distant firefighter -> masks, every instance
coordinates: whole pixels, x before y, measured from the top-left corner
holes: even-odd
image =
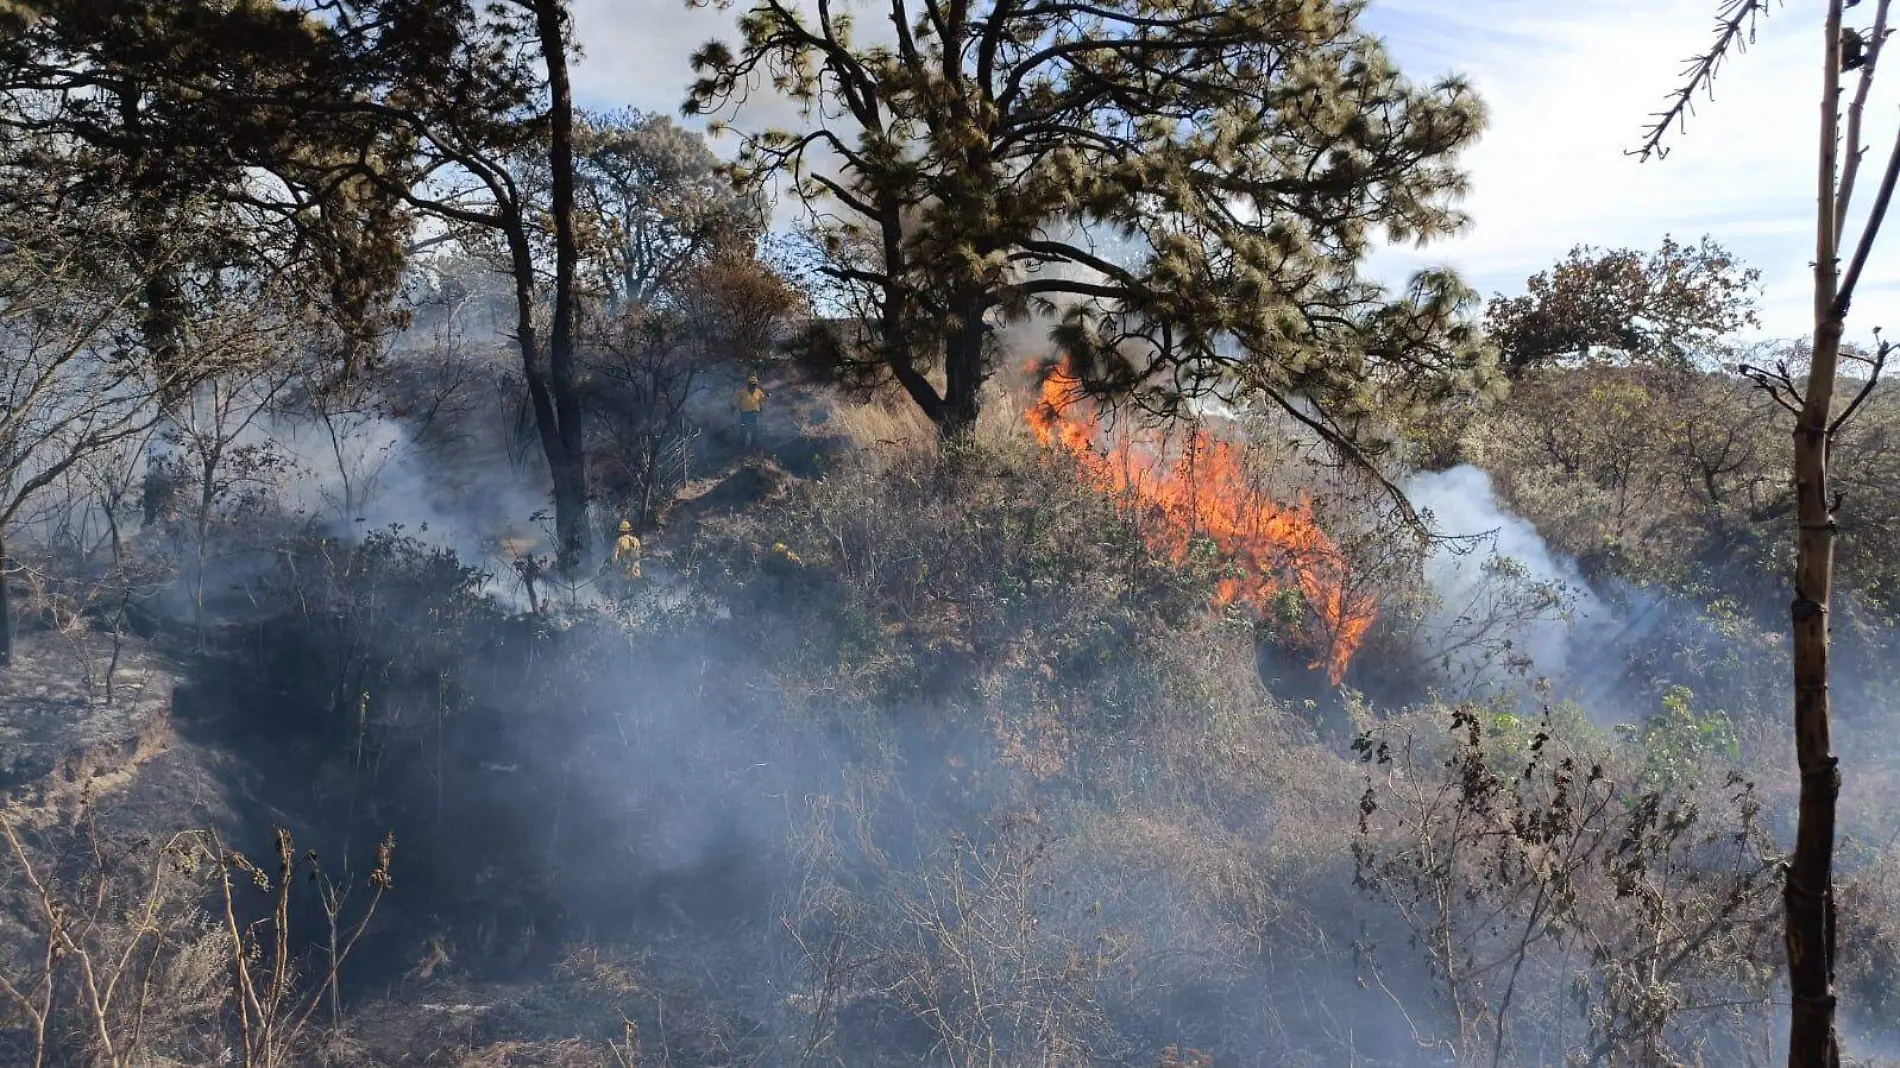
[[[759,384],[759,376],[755,373],[748,375],[745,386],[736,393],[733,400],[733,406],[738,415],[741,438],[744,447],[749,448],[755,446],[760,412],[769,394]]]
[[[618,578],[629,584],[642,578],[642,543],[634,533],[630,521],[623,520],[619,527],[620,534],[615,543],[610,562]]]

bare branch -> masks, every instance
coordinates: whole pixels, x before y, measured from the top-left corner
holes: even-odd
[[[1896,133],[1895,141],[1874,203],[1856,245],[1855,252],[1847,270],[1840,280],[1832,305],[1832,317],[1837,320],[1845,319],[1856,288],[1888,209],[1897,183],[1900,179],[1900,133]]]
[[[1654,122],[1646,127],[1644,139],[1640,147],[1629,152],[1643,160],[1665,158],[1669,150],[1663,143],[1671,131],[1686,126],[1687,117],[1693,113],[1693,101],[1698,92],[1713,93],[1713,82],[1722,64],[1732,55],[1738,55],[1754,42],[1757,25],[1767,15],[1773,0],[1723,0],[1717,15],[1715,42],[1709,50],[1686,62],[1683,72],[1684,84],[1671,97],[1667,107],[1653,116]]]
[[[1887,358],[1894,347],[1894,343],[1879,341],[1874,356],[1869,359],[1869,369],[1866,380],[1856,395],[1839,416],[1830,423],[1826,434],[1831,438],[1848,423],[1876,389]]]
[[[1780,406],[1797,416],[1800,412],[1802,400],[1790,377],[1784,371],[1777,372],[1747,364],[1737,366],[1737,373],[1753,382],[1765,392]]]
[[[1854,98],[1848,110],[1846,149],[1836,206],[1835,241],[1837,249],[1844,238],[1845,218],[1855,187],[1860,163],[1865,154],[1861,132],[1865,104],[1871,92],[1877,62],[1889,33],[1888,22],[1891,0],[1879,0],[1874,23],[1867,43]]]

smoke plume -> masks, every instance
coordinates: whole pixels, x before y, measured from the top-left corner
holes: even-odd
[[[1498,500],[1489,474],[1473,466],[1461,465],[1445,471],[1416,473],[1403,487],[1414,507],[1429,515],[1438,538],[1424,569],[1434,600],[1424,631],[1426,649],[1457,678],[1478,685],[1496,685],[1510,678],[1564,680],[1589,659],[1583,649],[1615,631],[1618,611],[1585,580],[1574,560],[1552,550],[1532,523],[1508,511]]]

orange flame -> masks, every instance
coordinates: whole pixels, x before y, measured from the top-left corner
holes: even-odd
[[[1219,581],[1214,599],[1222,608],[1239,602],[1261,611],[1292,581],[1318,619],[1314,668],[1324,667],[1332,683],[1339,683],[1377,613],[1367,599],[1350,591],[1348,562],[1316,523],[1310,500],[1303,494],[1298,506],[1281,505],[1248,482],[1240,448],[1196,428],[1170,464],[1156,441],[1134,442],[1124,435],[1106,449],[1096,446],[1102,430],[1094,414],[1072,412],[1080,383],[1064,366],[1044,376],[1039,400],[1025,415],[1039,443],[1072,456],[1096,490],[1129,500],[1148,520],[1143,533],[1151,548],[1177,563],[1184,563],[1197,538],[1206,538],[1236,565],[1240,576]]]

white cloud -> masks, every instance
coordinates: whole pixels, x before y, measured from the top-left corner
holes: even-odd
[[[1451,263],[1484,291],[1516,291],[1525,276],[1557,260],[1571,245],[1654,247],[1666,233],[1692,240],[1707,232],[1764,273],[1764,333],[1796,337],[1809,331],[1820,50],[1818,20],[1807,5],[1794,5],[1764,21],[1757,43],[1721,72],[1714,100],[1699,99],[1686,131],[1672,133],[1668,158],[1641,162],[1626,153],[1640,142],[1643,127],[1676,85],[1686,57],[1708,47],[1716,0],[1603,0],[1576,14],[1552,17],[1544,0],[1376,0],[1367,21],[1385,37],[1405,70],[1421,79],[1452,71],[1468,74],[1489,107],[1491,122],[1482,142],[1466,156],[1474,187],[1465,206],[1475,219],[1468,234],[1424,250],[1387,250],[1378,265],[1395,275],[1423,263]],[[1893,136],[1900,85],[1888,84],[1866,110],[1873,145],[1855,202],[1863,212],[1872,200],[1882,157]],[[1862,331],[1878,322],[1900,277],[1900,235],[1872,258],[1855,321]]]
[[[1422,264],[1451,263],[1485,293],[1518,290],[1527,275],[1552,263],[1573,245],[1654,247],[1666,233],[1690,240],[1710,234],[1764,274],[1764,332],[1777,337],[1807,333],[1820,58],[1819,21],[1811,5],[1790,5],[1765,20],[1758,42],[1722,73],[1714,100],[1699,100],[1686,132],[1672,134],[1669,158],[1643,163],[1625,153],[1639,143],[1643,125],[1675,86],[1685,59],[1709,43],[1718,0],[1602,0],[1573,9],[1550,0],[1373,0],[1365,22],[1386,39],[1405,70],[1420,81],[1460,72],[1474,82],[1490,111],[1489,131],[1465,159],[1474,184],[1466,206],[1476,223],[1466,235],[1422,249],[1387,249],[1374,268],[1395,280]],[[577,94],[589,106],[631,105],[677,115],[691,77],[689,53],[710,38],[732,36],[734,11],[691,7],[681,0],[575,0],[578,34],[588,56],[576,71]],[[1854,319],[1857,335],[1881,320],[1900,291],[1900,222],[1895,235],[1871,260]],[[1856,201],[1862,212],[1871,202],[1886,148],[1900,119],[1900,76],[1867,109],[1872,150]],[[795,112],[781,100],[761,99],[743,114],[747,124],[795,122]],[[731,137],[713,147],[729,153]]]
[[[695,77],[690,62],[693,52],[715,38],[737,46],[736,15],[750,5],[750,0],[737,0],[723,9],[715,4],[694,5],[682,0],[573,0],[576,34],[585,54],[572,74],[577,101],[584,107],[602,109],[630,107],[671,116],[685,127],[706,130],[705,119],[682,117],[681,110]],[[798,105],[774,92],[767,83],[749,95],[733,124],[743,129],[800,128],[805,124]],[[730,160],[739,149],[739,137],[729,132],[710,139],[713,152]],[[776,225],[792,225],[801,215],[794,203],[782,197],[775,215]]]
[[[715,38],[733,39],[733,12],[712,7],[692,8],[682,0],[573,0],[576,34],[586,55],[573,71],[576,96],[589,107],[629,106],[677,117],[693,78],[689,57],[699,46]]]

